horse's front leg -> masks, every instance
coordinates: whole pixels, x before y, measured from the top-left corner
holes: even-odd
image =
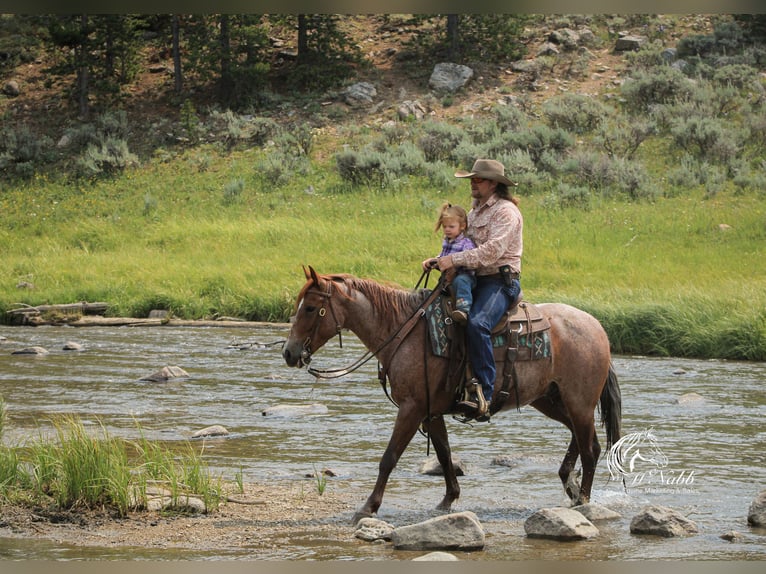
[[[426,426],[431,440],[442,468],[446,486],[446,491],[443,499],[437,507],[438,510],[450,511],[453,502],[459,498],[460,490],[451,456],[451,450],[448,439],[448,434],[443,416],[434,417]]]
[[[353,518],[353,524],[357,524],[362,518],[369,517],[375,514],[380,507],[388,479],[402,454],[417,430],[422,417],[421,409],[408,404],[400,404],[393,431],[386,449],[379,463],[379,469],[375,487],[365,503],[355,514]]]

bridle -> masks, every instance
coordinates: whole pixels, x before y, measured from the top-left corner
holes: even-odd
[[[425,310],[437,297],[439,289],[434,289],[432,293],[422,302],[409,318],[401,325],[384,341],[374,350],[369,350],[352,364],[347,367],[336,369],[316,369],[308,367],[308,372],[316,378],[333,379],[346,375],[358,369],[390,344],[394,343],[395,347],[394,352],[414,327],[420,318],[425,317]],[[302,362],[308,366],[311,360],[310,346],[312,338],[315,338],[322,321],[326,314],[326,307],[321,307],[315,317],[310,335],[304,340],[301,355]],[[306,294],[313,293],[325,299],[336,324],[336,333],[339,337],[340,345],[342,349],[342,327],[338,321],[332,303],[332,290],[333,282],[329,280],[327,292],[319,289],[307,289]],[[382,384],[386,377],[383,376]]]
[[[311,361],[311,352],[310,347],[312,339],[315,339],[322,321],[326,314],[327,310],[326,306],[321,306],[317,312],[314,319],[314,323],[311,328],[310,333],[303,342],[301,353],[301,361],[308,366]],[[336,326],[336,335],[338,335],[340,347],[342,348],[342,327],[337,319],[336,313],[332,304],[332,289],[333,283],[329,280],[327,291],[323,291],[319,289],[308,289],[304,296],[310,294],[314,294],[319,296],[325,300]]]

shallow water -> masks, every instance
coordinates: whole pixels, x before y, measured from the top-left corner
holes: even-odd
[[[110,435],[134,439],[141,431],[148,439],[182,443],[202,427],[220,423],[230,431],[230,437],[206,441],[205,457],[211,467],[231,481],[240,471],[245,481],[303,477],[323,467],[337,472],[326,488],[362,490],[359,506],[374,485],[378,462],[388,440],[396,411],[378,385],[375,360],[341,379],[316,381],[306,371],[286,368],[276,342],[288,336],[286,325],[245,328],[199,327],[28,327],[0,328],[0,394],[6,401],[8,418],[2,442],[13,446],[51,432],[50,415],[74,414],[94,428],[103,423]],[[570,436],[565,428],[529,408],[495,417],[491,423],[472,427],[448,420],[454,454],[467,466],[467,475],[460,478],[462,494],[453,511],[475,511],[488,533],[486,550],[460,555],[465,560],[610,560],[761,560],[766,558],[766,531],[748,527],[746,520],[749,503],[766,485],[766,391],[766,364],[760,363],[619,357],[613,359],[622,390],[624,434],[651,429],[668,460],[662,474],[631,474],[627,490],[610,477],[603,458],[598,467],[592,500],[619,512],[623,518],[598,525],[601,535],[586,542],[567,543],[530,539],[524,535],[523,521],[538,508],[568,504],[556,473]],[[378,517],[399,526],[431,517],[444,492],[443,479],[418,473],[427,453],[425,439],[417,434],[392,476]],[[156,560],[178,560],[179,551],[68,547],[52,543],[0,538],[0,559],[120,559],[139,557]],[[327,544],[307,532],[262,559],[406,559],[418,555],[355,540],[350,528],[348,545]],[[697,523],[700,533],[687,538],[665,539],[629,534],[630,519],[646,504],[660,504],[679,510]],[[364,353],[359,340],[345,333],[341,350],[336,339],[314,356],[315,367],[345,367]],[[305,405],[314,403],[327,405],[328,413],[297,417],[262,416],[263,409],[276,405]],[[191,377],[179,382],[153,383],[139,380],[167,365],[181,366]],[[244,548],[241,553],[182,552],[185,559],[249,559],[254,557]],[[11,355],[12,350],[41,345],[51,352],[45,356]],[[679,405],[677,398],[693,391],[702,399]],[[62,351],[66,340],[83,344],[83,351]],[[498,455],[511,457],[511,467],[490,464]],[[734,530],[742,535],[729,543],[719,535]],[[338,523],[347,524],[351,516],[337,516]],[[681,484],[667,484],[668,478],[679,479]]]

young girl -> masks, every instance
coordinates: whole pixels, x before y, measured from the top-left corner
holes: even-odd
[[[438,258],[455,253],[477,247],[472,240],[464,234],[467,227],[467,212],[461,207],[447,202],[442,205],[436,225],[435,231],[443,230],[444,235],[441,252],[437,258],[430,258],[424,261],[422,265],[425,270],[436,266]],[[458,267],[452,282],[453,289],[455,294],[455,308],[452,312],[452,319],[461,324],[465,324],[473,301],[472,290],[476,282],[474,270]]]

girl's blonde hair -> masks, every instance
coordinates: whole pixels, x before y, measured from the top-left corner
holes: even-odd
[[[463,229],[467,228],[467,215],[465,209],[460,206],[446,202],[440,207],[439,216],[434,230],[438,232],[442,227],[446,220],[459,220]]]

